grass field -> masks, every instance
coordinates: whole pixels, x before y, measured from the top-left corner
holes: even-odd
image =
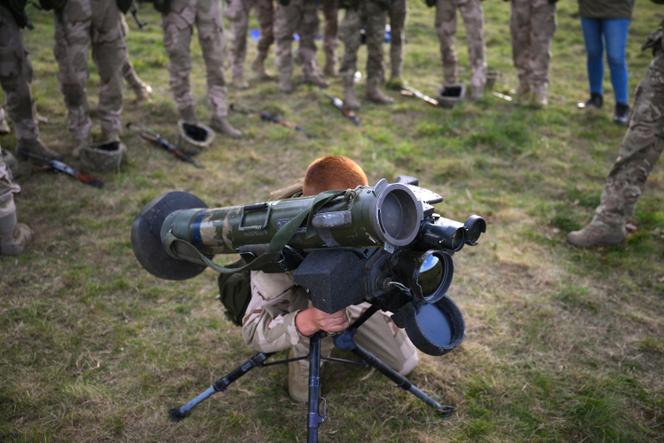
[[[282,442],[305,440],[305,406],[293,404],[286,393],[286,367],[257,370],[202,406],[188,419],[175,425],[167,420],[167,409],[190,398],[252,353],[242,342],[239,329],[225,320],[216,298],[216,279],[211,270],[188,282],[167,282],[151,277],[134,259],[129,238],[130,224],[145,203],[166,190],[181,189],[195,193],[212,206],[264,201],[271,190],[300,176],[310,160],[329,153],[350,155],[362,164],[372,181],[408,173],[447,198],[438,212],[461,220],[473,212],[486,216],[490,227],[481,244],[456,255],[457,272],[450,293],[466,315],[466,339],[461,348],[442,358],[424,356],[411,378],[422,388],[459,407],[455,416],[445,420],[374,372],[361,368],[325,367],[323,386],[330,413],[321,430],[321,441],[441,442],[445,441],[664,441],[664,169],[658,164],[637,207],[636,231],[624,246],[587,251],[567,246],[564,235],[588,222],[625,130],[611,123],[612,95],[607,79],[607,106],[601,113],[581,114],[573,105],[587,96],[584,52],[575,2],[559,2],[559,26],[554,43],[550,108],[539,112],[491,97],[448,110],[431,108],[419,101],[397,97],[394,107],[363,106],[361,127],[355,127],[332,108],[319,90],[302,84],[292,96],[280,95],[275,83],[262,83],[247,91],[230,91],[231,101],[244,107],[277,111],[315,136],[309,140],[283,127],[263,123],[257,117],[234,114],[230,120],[248,135],[239,142],[218,137],[213,148],[200,156],[204,171],[182,164],[127,133],[130,161],[120,174],[103,176],[108,185],[102,192],[54,174],[34,174],[20,183],[19,218],[33,226],[37,239],[25,256],[0,259],[0,441],[183,441]],[[148,30],[131,32],[127,40],[138,72],[155,87],[155,98],[147,105],[135,106],[128,91],[123,121],[143,122],[175,141],[177,114],[168,89],[167,59],[162,43],[158,15],[144,7]],[[52,16],[30,10],[36,29],[25,34],[35,70],[34,92],[40,112],[51,120],[42,127],[43,140],[65,154],[70,147],[52,52]],[[431,10],[413,0],[407,27],[405,80],[425,92],[435,95],[442,75]],[[485,1],[489,64],[502,73],[496,88],[501,91],[516,87],[508,30],[509,4],[501,1]],[[664,9],[646,1],[638,1],[627,51],[633,90],[651,59],[638,48],[664,15]],[[204,68],[197,43],[193,81],[201,117],[206,110]],[[468,66],[462,29],[458,46],[462,66]],[[95,102],[97,77],[92,73],[89,92]],[[13,136],[3,136],[0,144],[13,149]],[[335,79],[330,91],[340,96],[340,81]]]

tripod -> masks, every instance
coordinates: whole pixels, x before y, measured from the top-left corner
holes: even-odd
[[[335,347],[352,352],[360,357],[362,361],[358,362],[336,358],[326,357],[321,357],[321,338],[325,337],[325,333],[319,332],[310,337],[309,352],[307,356],[270,362],[265,362],[274,353],[256,353],[242,364],[218,380],[204,391],[185,404],[177,408],[171,409],[169,413],[172,421],[179,421],[188,416],[193,408],[217,392],[225,391],[228,386],[254,368],[282,364],[305,359],[309,360],[309,382],[307,428],[307,442],[312,443],[318,442],[318,430],[321,423],[326,419],[325,411],[321,415],[320,408],[321,399],[320,392],[320,361],[324,360],[341,363],[360,364],[371,366],[393,381],[399,387],[409,392],[444,416],[448,416],[455,410],[453,406],[441,404],[415,386],[405,377],[395,371],[378,358],[355,342],[354,336],[358,328],[365,322],[378,310],[375,306],[371,306],[347,329],[334,337]]]

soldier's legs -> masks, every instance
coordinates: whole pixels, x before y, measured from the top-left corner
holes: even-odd
[[[367,320],[357,331],[355,338],[356,343],[366,349],[402,375],[407,375],[416,367],[419,361],[419,357],[416,349],[403,330],[397,327],[386,313],[379,311]],[[365,304],[350,307],[351,318],[356,319],[369,305]]]
[[[261,31],[261,35],[257,45],[257,54],[253,68],[260,76],[265,77],[264,62],[266,60],[270,47],[274,42],[274,7],[273,0],[257,0],[255,7],[257,19]]]
[[[274,32],[276,44],[276,60],[279,73],[279,89],[283,92],[289,93],[293,90],[292,80],[293,64],[292,47],[293,35],[300,27],[302,4],[302,0],[293,0],[286,6],[278,4],[275,11],[275,21]]]
[[[406,0],[394,0],[389,10],[389,17],[391,29],[390,58],[390,78],[400,80],[403,60],[403,46],[405,39],[404,33],[407,11],[406,4]]]
[[[367,60],[367,77],[366,96],[368,100],[378,104],[389,104],[393,102],[391,98],[383,93],[380,89],[384,78],[383,53],[383,47],[384,33],[387,15],[387,11],[381,2],[370,0],[363,3],[362,10],[362,18],[365,24],[366,30]]]
[[[646,76],[637,89],[632,118],[615,163],[607,178],[601,197],[600,203],[590,224],[583,229],[569,234],[568,241],[575,245],[585,247],[621,243],[625,238],[625,222],[633,216],[636,203],[643,190],[647,177],[664,150],[664,51],[660,51],[650,66]]]
[[[22,253],[32,237],[32,231],[24,224],[17,223],[16,209],[13,194],[20,191],[20,187],[13,183],[11,173],[8,168],[3,159],[0,147],[0,255],[17,255]]]
[[[359,48],[361,44],[361,17],[359,9],[348,8],[345,13],[341,25],[341,34],[344,47],[344,52],[340,69],[340,73],[344,88],[344,105],[352,109],[359,109],[359,102],[355,94],[354,87],[354,77],[357,67],[357,56]]]
[[[475,99],[480,98],[483,93],[486,82],[486,74],[487,66],[485,58],[484,29],[484,25],[483,12],[480,0],[467,0],[459,3],[459,9],[464,21],[467,37],[467,42],[472,73],[471,76],[471,97]]]
[[[322,9],[325,23],[324,32],[324,42],[323,44],[325,56],[324,74],[328,76],[335,76],[336,58],[336,49],[338,45],[338,0],[322,0]]]
[[[302,10],[302,17],[299,30],[300,36],[299,51],[302,61],[302,68],[305,82],[311,83],[320,87],[327,87],[327,83],[321,78],[318,69],[316,59],[316,53],[317,49],[315,41],[315,37],[318,31],[319,23],[317,2],[305,1]]]
[[[547,93],[549,81],[549,68],[551,56],[551,42],[556,29],[556,5],[548,3],[539,7],[533,9],[531,21],[532,22],[531,59],[532,74],[530,80],[535,102],[541,105],[547,103]]]
[[[189,77],[191,70],[191,61],[190,46],[193,29],[177,12],[173,11],[163,17],[162,23],[164,34],[164,44],[169,57],[169,81],[176,105],[181,118],[186,121],[196,121],[194,107],[194,103],[190,88]]]
[[[92,8],[89,0],[72,0],[67,2],[62,12],[55,15],[55,41],[54,54],[59,66],[59,71],[58,75],[60,86],[68,112],[69,131],[75,141],[74,155],[82,148],[89,144],[92,125],[89,117],[86,84],[88,77],[88,70],[87,61],[92,31]]]
[[[517,91],[518,98],[524,98],[530,93],[531,59],[533,23],[532,22],[532,9],[531,0],[512,0],[511,5],[510,25],[513,62],[517,72],[519,85]]]
[[[441,59],[443,67],[443,86],[450,86],[458,84],[457,65],[457,60],[454,46],[454,42],[456,31],[456,2],[448,0],[438,0],[436,5],[435,28],[439,38]]]
[[[121,25],[121,13],[114,2],[102,3],[106,6],[101,8],[101,3],[95,6],[92,16],[93,23],[92,54],[100,77],[99,92],[98,114],[102,128],[103,141],[118,140],[121,129],[122,95],[122,86],[121,69],[126,59],[127,50]]]
[[[245,87],[244,80],[244,63],[246,55],[248,25],[249,21],[250,5],[249,0],[234,0],[229,7],[233,9],[231,24],[231,51],[230,49],[232,79],[234,86]]]

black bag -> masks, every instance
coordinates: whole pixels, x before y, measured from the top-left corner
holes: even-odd
[[[153,4],[156,10],[161,13],[165,15],[169,13],[171,8],[171,0],[153,0]]]
[[[39,0],[39,2],[40,8],[46,11],[57,10],[55,11],[63,9],[66,4],[67,0]]]
[[[219,299],[225,309],[225,316],[236,325],[241,326],[248,305],[252,296],[250,282],[250,270],[247,269],[239,272],[231,273],[222,273],[218,275]],[[235,268],[240,267],[246,264],[245,260],[241,259],[227,267]]]
[[[120,11],[124,14],[126,14],[130,9],[134,1],[135,0],[116,0],[117,6]]]

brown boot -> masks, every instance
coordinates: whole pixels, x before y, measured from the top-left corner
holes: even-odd
[[[19,157],[26,160],[30,159],[37,160],[61,160],[62,156],[56,152],[47,148],[38,138],[33,140],[19,140],[17,143],[16,152]]]
[[[353,85],[353,80],[349,81],[344,81],[344,106],[348,109],[353,110],[357,110],[361,107],[358,99]]]
[[[373,79],[367,81],[366,90],[366,99],[371,102],[376,104],[385,105],[393,104],[394,100],[382,92],[379,87],[379,81]]]
[[[530,85],[525,82],[520,82],[515,94],[515,98],[518,103],[526,103],[530,102],[531,98],[531,92]]]
[[[532,98],[531,96],[532,105],[537,108],[545,108],[548,104],[548,89],[546,85],[540,85],[532,88],[532,94]]]
[[[210,127],[217,132],[223,134],[230,136],[231,138],[238,139],[242,137],[243,133],[231,125],[226,118],[218,117],[214,117],[210,122]]]
[[[570,232],[567,237],[567,241],[571,244],[578,247],[588,248],[600,246],[610,246],[622,244],[626,237],[626,231],[624,226],[611,225],[595,219],[582,229],[578,231]]]

